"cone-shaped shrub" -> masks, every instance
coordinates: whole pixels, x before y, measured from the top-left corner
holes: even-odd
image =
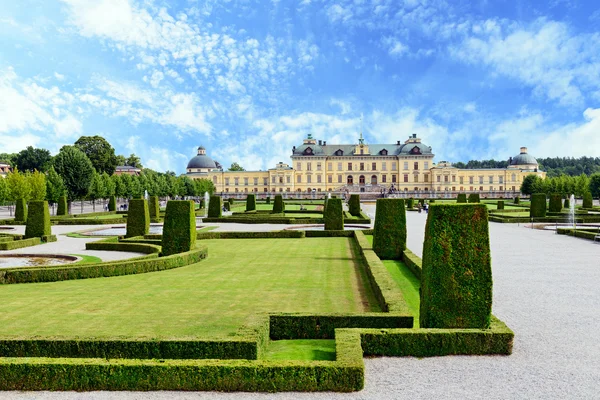
[[[540,218],[546,216],[546,195],[543,193],[531,194],[530,215],[531,218]]]
[[[352,194],[350,196],[348,204],[349,212],[352,216],[359,216],[360,214],[360,196],[357,194]]]
[[[111,211],[116,211],[116,196],[111,196],[109,197],[108,210]]]
[[[211,197],[210,195],[208,210],[207,217],[212,218],[218,218],[222,216],[222,208],[221,197],[216,195],[212,195]]]
[[[562,209],[562,200],[561,195],[557,193],[554,193],[550,195],[549,206],[549,211],[552,212],[560,212]]]
[[[407,235],[406,224],[406,216],[405,203],[403,199],[377,199],[373,238],[373,249],[380,259],[401,259],[402,253],[406,247],[406,239]]]
[[[143,199],[133,199],[129,201],[127,217],[126,233],[126,237],[142,236],[148,234],[150,221],[149,209],[147,201]]]
[[[485,205],[442,204],[431,206],[426,224],[421,279],[420,308],[420,328],[469,328],[482,329],[489,328],[492,308],[492,277],[488,225],[488,211]]]
[[[478,193],[470,193],[468,199],[468,203],[480,203],[480,197]]]
[[[255,211],[256,209],[256,198],[254,194],[249,194],[247,195],[246,204],[246,211]]]
[[[51,230],[50,215],[47,201],[30,201],[28,205],[28,215],[25,232],[25,238],[29,238],[47,236],[51,235]]]
[[[504,210],[505,206],[504,200],[498,200],[497,205],[497,209],[500,210]]]
[[[593,198],[591,193],[590,192],[586,192],[583,196],[583,201],[582,208],[592,208],[593,206]]]
[[[266,204],[270,204],[270,201],[271,199],[268,195],[266,198]]]
[[[158,196],[150,196],[149,199],[149,214],[151,219],[155,219],[160,217],[159,200]]]
[[[566,199],[565,197],[564,204],[564,208],[566,209],[570,209],[570,201],[568,197]]]
[[[285,212],[285,208],[282,195],[276,195],[274,199],[273,212],[274,213],[283,213]]]
[[[227,201],[228,201],[230,205],[233,205],[234,201],[234,198],[229,197]]]
[[[67,199],[66,196],[60,196],[58,200],[57,213],[58,216],[62,216],[67,215],[68,211]]]
[[[166,209],[164,223],[162,239],[162,256],[167,256],[173,254],[185,252],[189,251],[195,247],[196,235],[195,205],[193,201],[187,201],[181,200],[179,201],[168,201]]]
[[[344,230],[344,221],[342,203],[341,199],[332,198],[327,201],[327,208],[324,215],[324,230]]]
[[[457,197],[457,203],[467,203],[467,197],[465,193],[459,193]]]
[[[18,199],[16,200],[15,209],[15,216],[14,220],[16,221],[25,222],[27,219],[27,207],[25,199]]]
[[[520,204],[520,197],[518,196],[517,195],[514,199],[514,204]]]
[[[405,206],[409,209],[415,208],[414,207],[414,199],[412,197],[407,200],[407,206]]]

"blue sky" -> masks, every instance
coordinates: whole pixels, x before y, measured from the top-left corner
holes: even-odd
[[[464,161],[487,158],[506,159],[525,145],[534,156],[600,156],[600,5],[597,1],[429,0],[173,0],[0,0],[0,152],[18,151],[29,145],[47,148],[55,154],[63,144],[72,144],[80,135],[103,135],[120,154],[137,153],[146,167],[181,173],[199,145],[204,145],[211,156],[226,166],[236,161],[247,169],[267,169],[279,161],[289,162],[290,149],[310,133],[330,143],[355,143],[362,128],[367,143],[392,143],[416,132],[434,151],[437,160]]]

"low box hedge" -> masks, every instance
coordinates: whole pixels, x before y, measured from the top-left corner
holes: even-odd
[[[26,223],[25,238],[29,238],[47,236],[51,235],[50,215],[47,201],[30,201],[28,207],[28,218]]]
[[[101,225],[122,224],[127,222],[127,218],[125,218],[121,217],[117,217],[108,219],[96,218],[72,218],[62,219],[54,220],[56,219],[51,219],[52,224],[57,225]]]
[[[181,201],[169,201],[167,204],[165,218],[163,227],[162,246],[162,255],[167,256],[173,254],[187,252],[195,247],[196,239],[196,220],[194,210],[195,203],[192,201],[179,200]]]
[[[15,240],[4,242],[0,242],[0,250],[12,250],[22,248],[29,247],[41,244],[42,242],[40,237],[35,237],[33,238],[23,239],[19,240]],[[0,274],[3,272],[0,268]]]
[[[68,210],[67,197],[65,196],[60,196],[58,201],[57,210],[57,216],[64,216],[68,215]]]
[[[413,274],[416,277],[421,281],[422,260],[411,251],[409,249],[405,249],[402,255],[402,261]]]
[[[542,218],[546,216],[546,195],[543,193],[540,193],[531,195],[530,216],[532,218]]]
[[[406,239],[407,235],[406,226],[406,211],[403,199],[377,199],[373,239],[373,249],[380,259],[401,259],[402,252],[406,247]]]
[[[311,230],[307,230],[306,232],[305,230],[306,237],[353,237],[353,231],[349,230],[335,230],[325,231]]]
[[[147,200],[141,199],[133,199],[129,201],[129,207],[127,216],[126,237],[143,236],[149,232],[150,218]]]
[[[197,233],[197,240],[218,239],[276,239],[299,238],[303,238],[306,236],[304,231],[296,230],[284,230],[280,231],[260,232],[246,232],[242,231],[236,232],[205,232]]]

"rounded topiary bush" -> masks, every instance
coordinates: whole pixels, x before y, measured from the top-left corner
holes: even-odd
[[[414,200],[411,196],[411,198],[408,198],[406,207],[409,209],[413,209],[414,207]]]
[[[254,194],[249,194],[247,195],[246,204],[246,211],[255,211],[256,209],[256,198]]]
[[[25,238],[30,238],[47,236],[51,235],[51,230],[50,215],[47,201],[29,201],[28,215],[25,232]]]
[[[477,193],[470,193],[468,199],[468,203],[480,203],[480,195]]]
[[[285,206],[284,204],[282,195],[276,195],[274,199],[273,211],[271,212],[276,213],[284,213],[285,211]]]
[[[187,201],[181,200],[179,201],[169,201],[167,204],[164,221],[162,240],[162,256],[167,256],[173,254],[186,252],[191,250],[195,247],[196,239],[195,206],[194,201]]]
[[[562,197],[559,193],[554,193],[550,195],[549,206],[549,211],[552,212],[560,212],[562,209]]]
[[[570,201],[568,197],[566,199],[565,197],[564,204],[564,208],[566,209],[570,209]]]
[[[147,201],[143,199],[133,199],[129,201],[127,217],[126,237],[144,236],[144,235],[148,234],[150,222],[149,210]]]
[[[66,196],[60,196],[58,200],[57,207],[57,216],[62,216],[67,215],[68,211],[67,198]]]
[[[209,200],[209,204],[208,208],[207,217],[212,218],[218,218],[222,216],[222,208],[221,197],[216,195],[212,195]]]
[[[531,194],[530,217],[533,218],[542,218],[546,216],[546,195],[543,193]]]
[[[359,216],[361,208],[360,207],[360,196],[357,194],[352,194],[349,199],[348,204],[349,213],[353,216]]]
[[[344,220],[342,204],[342,199],[332,198],[327,201],[327,208],[324,214],[324,230],[344,230]]]
[[[116,203],[116,196],[111,196],[109,197],[108,210],[111,211],[116,211],[117,206]]]
[[[465,193],[459,193],[457,197],[457,203],[467,203],[467,197]]]
[[[376,203],[376,212],[373,237],[373,249],[380,259],[401,259],[402,253],[406,247],[406,239],[407,235],[406,224],[406,213],[405,204],[403,199],[378,199]]]
[[[426,224],[421,279],[420,304],[420,328],[466,328],[485,329],[490,327],[492,303],[492,278],[487,207],[482,204],[442,204],[431,206]]]
[[[497,203],[497,209],[500,210],[504,210],[505,206],[504,202],[503,200],[499,200]]]
[[[586,192],[583,196],[583,199],[582,208],[588,209],[593,207],[593,198],[591,193],[590,192]]]
[[[150,196],[149,199],[149,214],[151,219],[156,219],[160,217],[159,200],[158,196]]]

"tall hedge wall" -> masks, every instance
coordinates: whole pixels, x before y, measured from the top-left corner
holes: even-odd
[[[167,256],[173,254],[186,252],[191,250],[195,247],[196,235],[195,205],[193,201],[182,201],[168,201],[166,210],[163,229],[162,242],[162,255]]]
[[[60,196],[58,202],[57,211],[57,215],[59,216],[63,216],[68,214],[67,197],[65,196]]]
[[[210,195],[208,210],[207,217],[212,218],[218,218],[222,216],[222,211],[221,198],[220,196],[212,195],[211,197]]]
[[[459,193],[457,197],[457,203],[467,203],[467,197],[465,193]]]
[[[28,217],[25,232],[25,238],[29,238],[47,236],[51,235],[51,227],[49,210],[47,201],[30,201],[29,204]]]
[[[426,224],[421,279],[420,308],[420,328],[474,328],[485,329],[490,327],[492,303],[492,277],[488,225],[488,211],[485,205],[440,204],[431,206]]]
[[[285,212],[285,206],[284,204],[282,195],[276,195],[274,199],[273,212],[274,213],[281,213]]]
[[[149,233],[150,218],[147,200],[142,199],[133,199],[129,201],[127,218],[126,237],[142,236]]]
[[[497,205],[497,209],[500,210],[504,210],[505,206],[504,200],[498,200]]]
[[[341,199],[332,198],[327,201],[327,208],[324,214],[324,230],[344,230],[344,218],[343,214],[342,201]]]
[[[583,201],[582,208],[592,208],[593,206],[593,198],[591,193],[590,192],[586,192],[583,196]]]
[[[16,221],[20,221],[25,222],[27,219],[27,205],[25,199],[18,199],[16,200],[15,209],[15,216],[14,220]]]
[[[539,193],[531,195],[530,216],[532,218],[546,217],[546,195],[543,193]]]
[[[348,204],[349,211],[352,216],[359,216],[360,214],[360,196],[357,194],[352,194],[349,199]]]
[[[406,239],[407,235],[406,226],[406,213],[404,199],[378,199],[376,203],[376,212],[373,237],[373,249],[380,259],[401,259],[402,253],[406,246]]]
[[[470,193],[468,199],[468,203],[480,203],[480,197],[478,193]]]
[[[155,219],[160,217],[159,199],[158,196],[150,196],[149,199],[149,214],[151,219]]]
[[[246,204],[246,211],[255,211],[256,209],[256,199],[255,194],[249,194],[247,195]]]
[[[109,197],[108,210],[111,211],[116,211],[117,206],[116,201],[116,196],[111,196]]]
[[[552,212],[560,212],[562,209],[562,197],[560,194],[556,193],[552,193],[551,195],[550,193],[549,206],[549,211]]]

